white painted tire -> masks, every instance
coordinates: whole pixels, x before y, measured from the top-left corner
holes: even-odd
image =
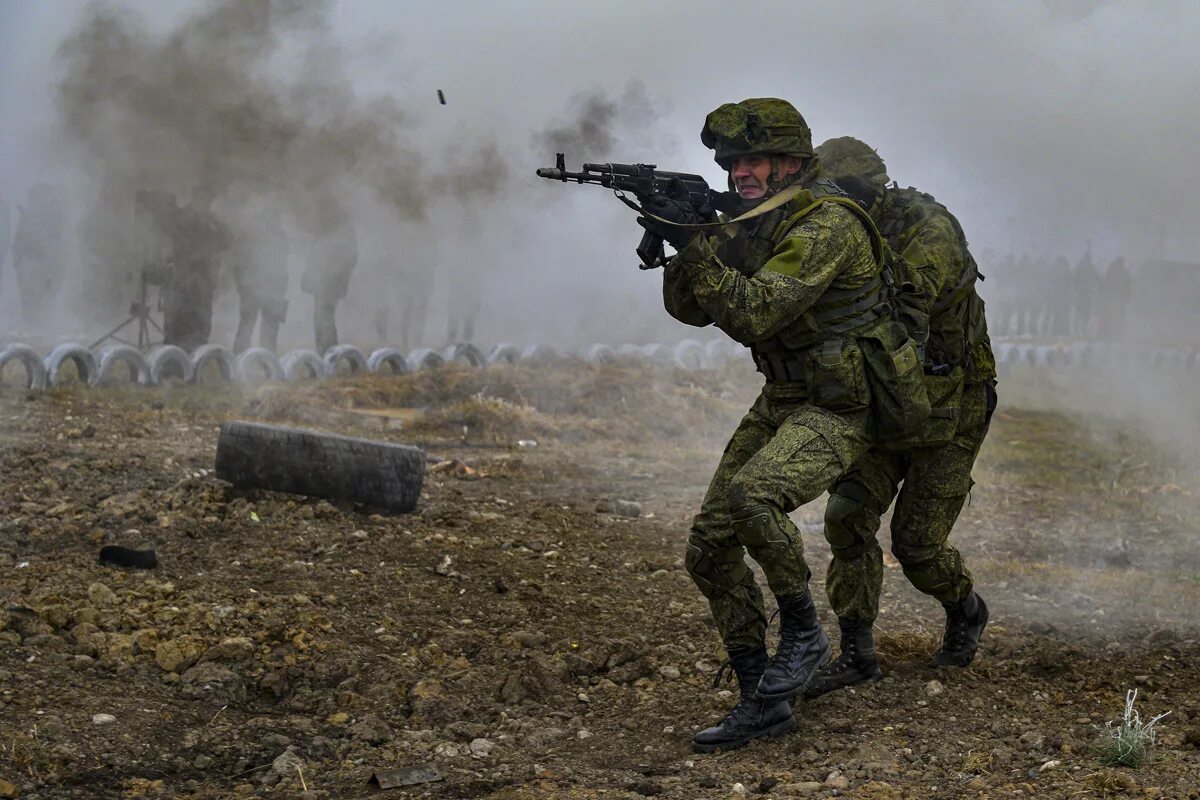
[[[644,357],[653,363],[661,365],[674,365],[675,362],[673,348],[663,344],[657,343],[651,343],[642,347],[642,352]]]
[[[726,346],[726,342],[722,340],[716,339],[709,341],[703,345],[707,364],[711,367],[718,367],[728,362],[731,358],[731,354]]]
[[[527,363],[535,365],[548,365],[562,361],[564,357],[561,351],[549,346],[537,344],[533,344],[526,347],[522,353],[521,358],[522,363]]]
[[[341,344],[330,348],[323,356],[325,376],[330,377],[336,376],[339,364],[345,362],[349,364],[351,376],[367,372],[368,368],[366,356],[358,348],[351,345]]]
[[[600,343],[596,343],[589,346],[585,352],[585,360],[590,363],[597,364],[612,364],[616,362],[617,358],[617,354],[610,346]]]
[[[367,361],[368,370],[372,373],[379,374],[406,375],[411,371],[409,364],[403,353],[393,348],[381,348],[372,352]]]
[[[204,373],[207,366],[211,364],[217,364],[220,378],[223,382],[230,382],[234,379],[236,371],[236,363],[232,353],[229,349],[217,344],[206,344],[197,348],[192,354],[192,381],[200,384],[204,379]]]
[[[147,361],[152,385],[159,385],[170,379],[168,371],[172,368],[178,372],[178,380],[185,383],[193,382],[194,374],[192,360],[182,348],[174,345],[160,345],[152,350],[147,357]]]
[[[459,343],[446,347],[441,355],[447,364],[458,363],[477,368],[484,366],[486,360],[482,352],[471,343]]]
[[[111,381],[120,364],[124,364],[129,371],[130,382],[142,385],[151,385],[153,381],[148,362],[139,350],[131,346],[118,344],[104,347],[99,350],[95,356],[97,367],[94,385],[103,385]]]
[[[519,349],[510,343],[500,343],[492,347],[488,352],[485,361],[488,366],[499,364],[516,365],[520,360],[521,353]]]
[[[0,349],[0,372],[8,363],[17,362],[23,365],[26,375],[26,390],[39,391],[45,389],[47,385],[47,368],[42,359],[33,348],[23,344],[13,343]]]
[[[290,382],[301,380],[319,380],[326,377],[324,362],[318,354],[310,350],[303,349],[290,351],[280,361],[285,379]]]
[[[446,362],[441,354],[431,348],[418,348],[408,355],[407,360],[411,368],[415,371],[440,368]]]
[[[237,356],[235,368],[237,381],[242,384],[254,382],[259,377],[274,381],[282,381],[286,377],[281,363],[277,356],[268,349],[261,347],[250,347]]]
[[[73,343],[65,343],[55,347],[44,357],[43,362],[47,375],[47,386],[58,387],[62,384],[60,372],[63,365],[68,361],[74,362],[78,374],[80,383],[87,385],[93,385],[97,372],[96,364],[92,353],[80,345]]]
[[[672,359],[676,367],[689,370],[705,369],[709,364],[704,347],[701,343],[693,339],[687,339],[676,344],[672,351]]]

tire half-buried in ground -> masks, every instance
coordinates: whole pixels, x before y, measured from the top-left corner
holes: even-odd
[[[140,351],[132,346],[119,344],[104,347],[94,356],[97,364],[97,371],[94,383],[98,385],[106,385],[115,381],[120,365],[124,364],[128,372],[129,382],[144,385],[151,385],[153,380],[149,365]]]
[[[441,354],[446,363],[459,363],[476,368],[485,366],[486,360],[484,354],[471,343],[456,343],[445,348]]]
[[[234,357],[231,351],[221,345],[213,344],[205,344],[197,348],[192,354],[192,380],[199,385],[207,380],[206,370],[210,364],[216,364],[221,382],[231,382],[235,376],[236,366]]]
[[[61,370],[67,361],[72,362],[75,366],[80,384],[89,385],[94,382],[96,374],[96,364],[92,353],[80,345],[72,343],[65,343],[57,346],[46,355],[43,362],[47,375],[47,384],[53,388],[62,384]]]
[[[253,382],[260,379],[282,381],[285,377],[283,368],[278,358],[268,349],[261,347],[250,347],[237,356],[235,368],[237,381],[244,384]]]
[[[405,356],[399,350],[392,348],[382,348],[374,350],[366,361],[370,373],[383,374],[405,375],[411,371]]]
[[[351,345],[342,344],[330,347],[323,357],[324,369],[326,377],[334,377],[338,375],[339,364],[346,363],[349,374],[353,375],[367,372],[369,370],[367,358],[359,349]]]
[[[2,372],[6,365],[15,361],[21,363],[25,369],[26,377],[25,385],[28,390],[42,390],[46,388],[47,380],[47,374],[46,367],[41,358],[33,348],[23,344],[11,344],[0,349],[0,372]]]
[[[216,476],[238,488],[262,489],[341,500],[348,500],[396,513],[412,512],[419,497],[425,471],[425,453],[418,448],[307,430],[231,420],[223,424],[219,434],[216,459]]]
[[[182,348],[174,345],[160,345],[151,351],[147,358],[152,384],[157,385],[163,384],[167,380],[174,378],[184,383],[192,382],[193,375],[193,368],[191,358]]]
[[[325,363],[319,355],[309,350],[293,350],[282,357],[281,364],[286,380],[290,382],[309,379],[317,380],[327,377],[325,371]]]

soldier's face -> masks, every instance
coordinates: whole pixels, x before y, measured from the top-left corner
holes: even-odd
[[[743,199],[751,200],[760,199],[768,193],[772,167],[772,158],[766,155],[748,155],[737,157],[730,166],[730,173],[735,189]],[[799,159],[788,156],[779,159],[779,170],[784,175],[790,175],[799,171],[801,164]]]

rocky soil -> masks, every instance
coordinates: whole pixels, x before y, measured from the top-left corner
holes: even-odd
[[[1194,677],[1200,654],[1200,475],[1151,446],[1128,424],[1006,409],[998,413],[956,536],[993,611],[982,656],[966,671],[927,667],[940,633],[941,609],[909,587],[891,560],[878,635],[886,678],[880,685],[799,705],[797,733],[712,757],[690,752],[690,736],[729,708],[732,686],[711,684],[723,658],[703,601],[681,566],[682,541],[723,442],[755,391],[754,376],[735,369],[714,374],[577,364],[555,369],[447,370],[400,379],[354,378],[301,387],[64,390],[28,396],[7,386],[0,400],[0,798],[327,798],[762,798],[1200,797],[1200,692]],[[397,517],[323,500],[235,490],[211,475],[219,423],[228,418],[259,419],[423,445],[430,467],[418,513]],[[1133,687],[1143,716],[1165,713],[1154,759],[1137,770],[1103,765],[1101,743]],[[128,571],[97,563],[105,544],[156,548],[158,568]],[[828,558],[818,506],[797,511],[816,576]],[[372,775],[423,782],[388,790],[371,783]]]

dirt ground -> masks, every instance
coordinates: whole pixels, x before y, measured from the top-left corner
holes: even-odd
[[[993,612],[980,658],[966,670],[935,670],[926,664],[940,637],[942,610],[909,587],[890,558],[878,635],[884,682],[797,706],[797,732],[722,755],[695,755],[689,738],[731,706],[731,685],[711,686],[722,656],[703,601],[681,566],[685,533],[723,444],[757,387],[743,369],[695,373],[628,365],[446,370],[403,378],[352,378],[295,387],[60,390],[31,396],[8,387],[0,401],[0,797],[73,798],[678,798],[1200,797],[1200,691],[1193,676],[1200,658],[1200,474],[1154,448],[1129,424],[1001,408],[976,473],[977,485],[955,535]],[[218,424],[229,418],[264,420],[422,445],[431,465],[418,512],[396,517],[322,500],[235,490],[212,476]],[[1153,760],[1138,769],[1102,765],[1100,744],[1132,688],[1144,717],[1166,712]],[[822,577],[828,558],[819,504],[798,510],[826,624]],[[97,563],[103,544],[156,547],[160,564],[151,571],[126,571]],[[441,780],[383,791],[369,782],[373,772],[429,767]]]

